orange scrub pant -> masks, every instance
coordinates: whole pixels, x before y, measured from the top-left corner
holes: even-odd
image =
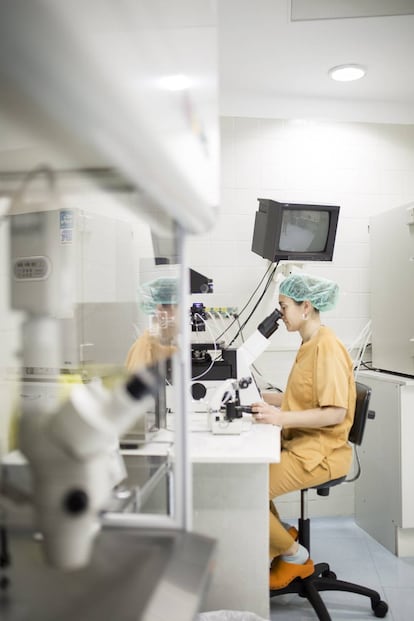
[[[305,469],[303,465],[303,461],[290,451],[282,449],[280,462],[270,464],[269,469],[269,497],[270,505],[269,528],[270,533],[269,550],[270,560],[286,552],[294,542],[294,540],[284,527],[280,520],[279,515],[273,503],[273,499],[288,492],[295,491],[321,484],[331,479],[330,469],[326,458],[310,472]]]

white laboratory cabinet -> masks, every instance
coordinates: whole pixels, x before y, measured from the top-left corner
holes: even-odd
[[[372,367],[378,369],[403,374],[414,375],[414,203],[409,203],[378,214],[372,217],[370,223],[370,273],[372,336]]]
[[[368,420],[363,443],[360,449],[362,474],[356,483],[355,500],[355,517],[358,524],[384,546],[398,556],[414,556],[414,488],[413,484],[414,460],[413,444],[414,440],[414,378],[373,371],[364,371],[359,374],[358,378],[372,388],[370,408],[375,411],[375,419]]]

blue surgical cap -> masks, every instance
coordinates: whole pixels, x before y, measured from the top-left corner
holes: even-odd
[[[157,305],[169,305],[178,303],[178,287],[177,278],[173,278],[163,277],[144,284],[139,289],[141,308],[147,314],[152,314],[155,312]]]
[[[327,279],[317,277],[303,273],[297,273],[289,276],[282,282],[279,289],[279,293],[288,297],[298,302],[302,302],[308,300],[314,308],[320,311],[328,311],[334,308],[338,298],[339,288],[337,284]]]

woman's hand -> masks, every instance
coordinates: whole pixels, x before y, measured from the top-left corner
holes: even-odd
[[[263,401],[259,402],[252,403],[252,414],[255,421],[259,423],[277,425],[281,427],[283,426],[282,424],[283,412],[279,408],[269,404]]]

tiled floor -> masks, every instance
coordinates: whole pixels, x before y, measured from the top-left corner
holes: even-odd
[[[339,579],[347,580],[370,587],[379,592],[382,599],[389,604],[389,612],[385,618],[389,621],[411,621],[414,617],[413,609],[414,603],[414,557],[406,558],[398,558],[369,536],[366,532],[359,528],[351,518],[312,518],[311,537],[312,551],[311,556],[314,562],[327,561]],[[362,621],[366,619],[376,619],[371,609],[370,600],[365,597],[349,593],[331,592],[323,592],[322,597],[326,604],[333,621]],[[317,617],[310,604],[304,599],[292,594],[271,598],[271,621],[314,621]]]

